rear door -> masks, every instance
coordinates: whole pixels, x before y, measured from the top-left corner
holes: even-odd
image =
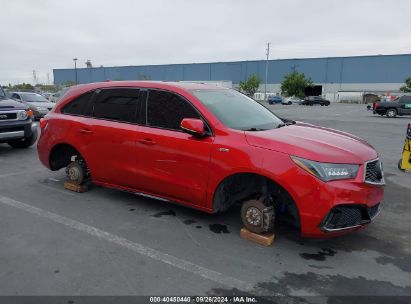
[[[157,90],[148,90],[146,104],[146,126],[141,128],[137,138],[136,155],[138,164],[137,169],[137,179],[140,189],[147,192],[180,200],[199,206],[204,205],[206,201],[206,190],[208,181],[211,149],[214,137],[197,138],[181,131],[180,124],[183,118],[202,118],[199,113],[189,102],[179,95],[167,91]]]
[[[121,186],[135,188],[135,179],[136,164],[135,151],[136,138],[139,128],[138,123],[141,118],[141,111],[140,90],[135,88],[109,88],[96,91],[90,106],[91,117],[78,133],[82,137],[85,146],[83,150],[88,157],[88,161],[93,179],[104,182]]]

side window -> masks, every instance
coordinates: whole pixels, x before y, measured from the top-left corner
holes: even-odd
[[[401,103],[410,104],[411,104],[411,96],[404,96],[402,97],[401,97],[399,102]]]
[[[140,89],[117,88],[115,89],[106,89],[102,90],[97,94],[95,99],[93,103],[93,117],[103,119],[119,121],[124,122],[136,122],[137,112],[140,108],[139,95]]]
[[[11,98],[14,99],[16,99],[21,100],[20,96],[18,94],[14,93]]]
[[[193,106],[180,97],[172,93],[163,91],[150,90],[149,93],[147,108],[147,125],[150,126],[174,130],[181,130],[180,125],[181,121],[185,118],[200,118],[200,116]]]
[[[64,114],[86,116],[86,110],[89,104],[91,97],[93,94],[93,92],[89,92],[85,94],[84,94],[77,98],[72,101],[63,107],[62,112]]]

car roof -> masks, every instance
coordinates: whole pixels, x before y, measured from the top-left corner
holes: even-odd
[[[153,81],[108,81],[104,82],[100,82],[84,84],[77,85],[71,88],[86,89],[106,88],[113,87],[140,87],[149,88],[166,89],[170,89],[181,88],[187,90],[210,90],[227,89],[227,88],[214,85],[206,84],[198,82],[175,82]]]
[[[17,91],[13,91],[9,93],[24,94],[33,94],[42,95],[40,94],[35,92],[31,92]]]

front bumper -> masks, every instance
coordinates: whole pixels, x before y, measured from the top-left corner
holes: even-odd
[[[330,237],[344,234],[348,232],[361,229],[368,225],[376,216],[379,213],[384,193],[384,188],[380,185],[373,185],[364,183],[362,179],[363,174],[359,173],[356,180],[345,180],[329,182],[326,183],[319,180],[313,181],[316,185],[307,200],[302,203],[297,203],[300,211],[301,229],[302,235],[306,237]]]
[[[32,121],[30,118],[29,120],[21,121],[8,121],[0,122],[0,143],[8,142],[10,141],[17,140],[30,137],[33,133],[33,128],[36,126],[32,126]]]
[[[359,228],[370,223],[380,212],[381,208],[381,204],[379,203],[371,207],[368,207],[364,205],[339,205],[331,209],[329,213],[320,225],[319,228],[325,232],[338,232],[346,230],[351,230]]]

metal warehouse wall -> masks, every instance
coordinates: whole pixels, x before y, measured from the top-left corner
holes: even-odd
[[[268,83],[275,84],[281,83],[284,76],[294,69],[312,78],[315,83],[399,83],[403,83],[406,78],[411,76],[411,53],[402,55],[391,55],[325,58],[299,59],[269,60],[269,67]],[[263,81],[265,78],[265,61],[247,61],[212,63],[186,64],[159,65],[112,67],[84,68],[77,69],[78,83],[98,82],[108,80],[159,80],[163,81],[224,80],[232,81],[235,85],[245,80],[252,74],[257,74]],[[54,84],[63,84],[68,81],[75,81],[75,69],[53,69]]]

